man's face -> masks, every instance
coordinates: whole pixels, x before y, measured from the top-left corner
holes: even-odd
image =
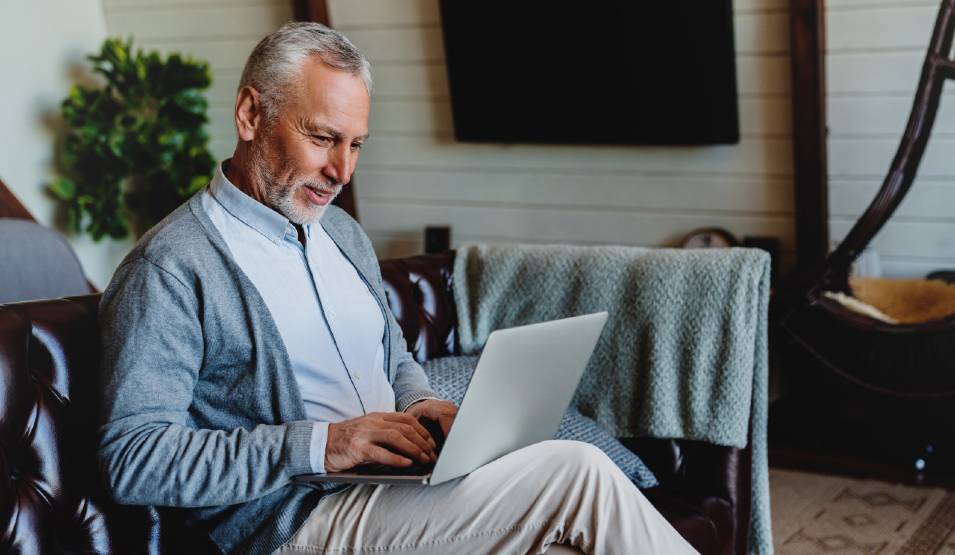
[[[362,144],[367,137],[370,102],[367,90],[361,78],[325,65],[316,55],[304,62],[299,85],[293,84],[287,102],[280,108],[275,120],[266,124],[254,137],[250,150],[250,178],[264,192],[267,204],[294,223],[301,224],[314,223],[320,218],[326,207],[350,180],[357,163]]]

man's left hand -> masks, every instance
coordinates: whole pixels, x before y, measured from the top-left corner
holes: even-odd
[[[441,427],[443,433],[446,437],[459,408],[451,402],[444,400],[427,399],[413,404],[404,411],[406,413],[418,418],[426,418],[438,422]]]

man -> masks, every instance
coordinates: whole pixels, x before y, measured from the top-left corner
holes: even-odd
[[[457,409],[433,395],[423,372],[408,353],[401,332],[387,306],[374,251],[358,224],[330,203],[350,179],[368,132],[371,82],[369,64],[345,37],[318,24],[289,24],[264,39],[251,54],[241,79],[234,114],[239,141],[232,158],[223,162],[209,186],[147,233],[118,269],[101,302],[104,402],[99,457],[109,491],[120,503],[182,507],[189,523],[208,534],[223,551],[257,553],[387,551],[397,553],[541,553],[554,543],[571,544],[589,553],[684,553],[692,550],[599,449],[573,442],[545,442],[505,456],[463,478],[432,488],[372,486],[314,488],[291,482],[293,475],[341,470],[369,462],[398,466],[435,461],[435,442],[418,419],[434,419],[447,432]]]

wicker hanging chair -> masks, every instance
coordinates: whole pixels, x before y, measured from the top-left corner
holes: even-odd
[[[875,198],[844,239],[826,260],[822,270],[780,322],[786,333],[847,384],[877,395],[908,399],[914,401],[955,397],[955,314],[920,323],[894,324],[854,311],[826,292],[853,295],[849,280],[850,269],[854,261],[891,216],[911,187],[924,152],[937,114],[945,81],[955,78],[955,62],[951,57],[955,24],[955,0],[944,0],[940,8],[906,129],[882,186]]]

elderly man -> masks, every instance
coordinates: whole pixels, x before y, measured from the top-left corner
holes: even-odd
[[[408,352],[399,327],[388,309],[373,248],[357,223],[330,203],[350,179],[368,135],[371,81],[369,64],[345,37],[318,24],[288,24],[259,43],[249,58],[240,83],[234,113],[239,142],[231,159],[224,161],[208,186],[147,233],[118,269],[101,302],[104,399],[98,458],[110,493],[121,503],[183,508],[185,519],[227,552],[542,553],[553,544],[569,544],[589,553],[681,553],[693,551],[600,450],[575,442],[544,442],[507,455],[460,479],[435,487],[342,486],[319,489],[292,482],[294,475],[342,470],[370,462],[401,467],[435,460],[435,441],[418,419],[434,419],[447,432],[457,408],[432,394],[425,376]]]

